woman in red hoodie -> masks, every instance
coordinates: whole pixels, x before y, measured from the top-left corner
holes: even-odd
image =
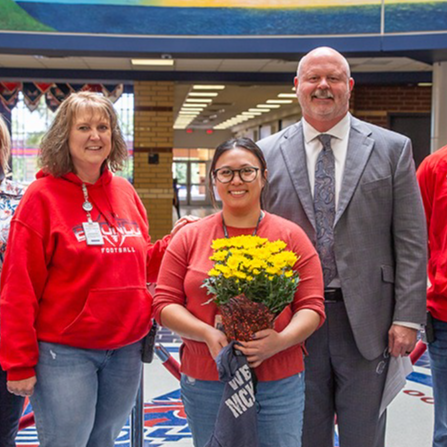
[[[151,245],[145,208],[130,183],[111,173],[122,167],[127,155],[127,149],[118,126],[116,113],[110,101],[96,94],[84,92],[72,95],[62,104],[52,125],[41,144],[41,171],[24,196],[11,224],[11,243],[8,247],[1,280],[1,366],[7,371],[9,392],[31,398],[41,447],[112,447],[134,404],[141,373],[141,341],[150,329],[152,298],[146,287],[146,282],[155,282],[169,237]]]

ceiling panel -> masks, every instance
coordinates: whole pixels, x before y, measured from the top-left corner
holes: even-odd
[[[87,67],[94,70],[98,69],[109,70],[132,70],[132,65],[130,59],[118,58],[104,58],[82,57]]]
[[[295,61],[273,60],[269,60],[260,71],[263,72],[290,72],[291,76],[294,76],[295,73],[297,68],[297,62]]]
[[[45,68],[52,69],[82,69],[84,70],[89,68],[85,61],[79,57],[55,58],[51,58],[45,57],[39,60]]]
[[[203,59],[199,60],[195,59],[177,59],[175,65],[176,71],[198,71],[196,70],[205,71],[218,71],[220,66],[224,59]]]
[[[14,68],[23,68],[38,69],[42,69],[46,67],[41,63],[41,58],[39,57],[23,55],[0,55],[0,62],[3,67]]]
[[[174,67],[133,66],[128,58],[71,57],[63,58],[55,58],[27,55],[8,55],[2,54],[0,58],[0,66],[12,68],[25,68],[74,69],[87,69],[153,71],[185,71],[198,72],[202,71],[235,72],[290,73],[292,78],[296,70],[297,62],[277,59],[176,59]],[[366,72],[395,71],[402,67],[407,71],[431,71],[431,65],[412,60],[408,58],[350,58],[349,61],[352,65],[352,72]]]
[[[225,59],[220,66],[218,71],[224,72],[243,71],[257,72],[262,71],[263,67],[271,61],[268,59]]]

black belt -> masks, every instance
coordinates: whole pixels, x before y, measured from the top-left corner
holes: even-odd
[[[333,289],[325,289],[324,292],[325,302],[333,303],[336,302],[343,302],[343,296],[341,288],[335,288]]]

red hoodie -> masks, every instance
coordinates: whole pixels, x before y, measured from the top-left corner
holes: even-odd
[[[87,185],[89,200],[93,205],[92,220],[99,223],[104,241],[103,246],[90,246],[86,244],[82,223],[88,220],[82,207],[84,200],[81,180],[73,173],[58,178],[40,173],[27,190],[12,221],[9,242],[1,279],[0,320],[1,337],[0,350],[1,365],[8,373],[8,380],[21,380],[33,376],[38,357],[38,340],[89,349],[116,349],[144,338],[150,327],[152,299],[146,288],[146,281],[155,282],[162,257],[168,242],[168,237],[151,246],[146,212],[133,187],[126,180],[105,171],[94,185]]]
[[[428,275],[431,284],[428,290],[427,297],[427,306],[433,316],[438,319],[447,322],[447,145],[424,159],[417,171],[417,176],[425,209],[427,224],[429,247]]]

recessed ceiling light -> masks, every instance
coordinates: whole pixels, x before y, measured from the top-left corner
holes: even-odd
[[[432,85],[432,83],[430,82],[423,82],[416,84],[420,87],[431,87]]]
[[[281,93],[277,95],[279,96],[277,97],[282,98],[296,98],[296,94],[292,93]]]
[[[258,115],[259,114],[257,114],[250,112],[243,112],[242,115],[246,117],[248,116],[249,117],[254,117]]]
[[[198,99],[192,98],[188,98],[184,101],[186,102],[193,103],[204,103],[202,104],[206,105],[206,103],[211,103],[212,101],[212,99],[205,99],[207,98]]]
[[[191,97],[216,97],[218,94],[219,93],[211,92],[190,92],[188,96]]]
[[[179,110],[182,111],[191,111],[200,112],[204,110],[204,108],[192,108],[186,107],[188,108],[183,107]]]
[[[174,60],[172,59],[131,59],[131,61],[132,65],[139,66],[173,66],[174,64]]]
[[[209,104],[199,104],[193,103],[189,104],[185,103],[180,107],[185,108],[199,108],[203,110]]]
[[[267,104],[288,104],[293,103],[293,100],[279,100],[273,99],[275,100],[267,100]]]
[[[194,84],[193,89],[198,90],[221,90],[225,89],[225,85],[195,85]]]
[[[270,110],[271,109],[263,108],[250,108],[249,111],[252,112],[260,112],[264,113],[265,112],[269,112]]]
[[[280,106],[281,105],[273,104],[258,104],[257,107],[260,108],[269,108],[267,109],[279,108]]]

